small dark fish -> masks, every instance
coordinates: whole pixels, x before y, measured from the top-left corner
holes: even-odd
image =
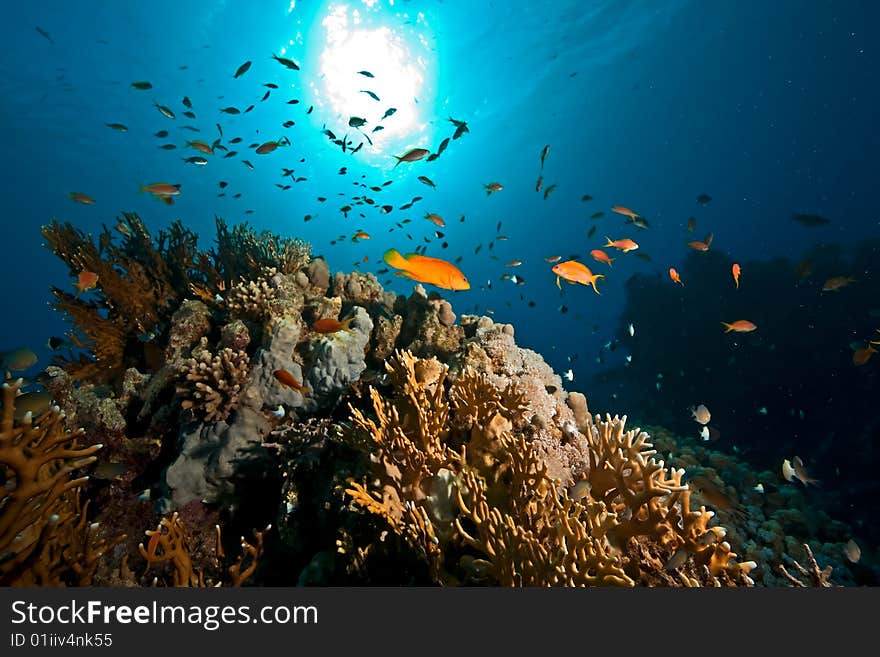
[[[309,108],[306,113],[307,114],[311,114],[314,108],[311,104]]]
[[[650,255],[646,253],[642,252],[636,253],[636,257],[643,260],[649,263],[652,259]]]
[[[372,98],[377,101],[380,101],[380,99],[374,92],[367,90],[360,90],[361,93],[365,93],[369,95]]]
[[[165,143],[167,144],[160,145],[159,148],[163,150],[173,150],[177,148],[176,144],[170,143]]]
[[[286,121],[282,124],[284,128],[289,128],[296,124],[295,123],[293,120],[290,120]]]
[[[224,158],[230,158],[235,156],[236,154],[237,156],[237,151],[232,150],[232,151],[227,152],[224,156]]]
[[[350,127],[359,128],[365,125],[367,122],[364,118],[358,117],[353,116],[349,118],[348,124]]]
[[[289,69],[294,70],[300,70],[299,66],[291,60],[287,58],[279,57],[273,53],[272,58],[274,59]]]
[[[251,66],[252,62],[247,60],[246,62],[239,66],[237,70],[234,75],[234,79],[239,77],[248,71]]]
[[[136,89],[141,90],[147,90],[152,88],[154,86],[148,81],[136,81],[132,82],[130,86]]]
[[[366,77],[370,78],[374,78],[374,76],[371,72],[364,70],[358,71],[358,73]]]
[[[185,126],[181,126],[181,129],[189,130],[195,132],[200,132],[200,129],[194,126],[191,126],[187,125]]]
[[[129,129],[124,124],[118,123],[105,123],[105,126],[109,127],[115,130],[122,132],[125,132]]]
[[[264,83],[263,87],[264,86],[271,89],[277,89],[279,88],[278,85],[277,85],[273,83]]]
[[[152,136],[154,136],[158,138],[163,138],[167,137],[169,133],[168,132],[167,130],[161,130],[159,131]]]
[[[231,106],[229,107],[223,108],[220,110],[222,113],[233,114],[238,114],[242,113],[236,108]]]
[[[220,181],[218,184],[220,188],[225,188],[228,186],[228,182],[224,181]]]
[[[374,133],[376,132],[384,129],[384,126],[380,125],[374,127],[371,132]]]
[[[289,104],[294,105],[299,103],[300,101],[297,99],[288,100],[286,104]]]
[[[438,156],[443,153],[446,149],[448,145],[450,140],[449,138],[445,138],[440,144],[438,148],[437,153]]]
[[[247,113],[254,109],[254,105],[249,105],[244,111],[243,113]]]
[[[593,236],[595,234],[597,227],[596,225],[593,225],[588,232],[587,238],[588,237],[589,238]]]
[[[192,109],[192,104],[190,99],[186,96],[184,96],[182,100],[182,104],[186,107],[190,109]]]
[[[196,118],[196,115],[191,111],[185,111],[184,110],[183,115],[187,117],[187,118],[194,119]]]
[[[389,117],[396,113],[397,109],[392,107],[392,108],[387,109],[380,120],[384,120],[384,119]]]
[[[812,214],[801,214],[797,213],[792,215],[792,219],[808,227],[814,227],[830,223],[830,220],[823,216]]]
[[[40,27],[39,26],[35,26],[36,31],[47,40],[54,45],[55,43],[51,36],[50,37],[49,33],[44,30]]]
[[[194,156],[187,158],[183,158],[185,162],[193,164],[202,166],[207,164],[208,160],[201,156]]]
[[[700,194],[696,199],[697,203],[704,206],[709,203],[712,199],[712,197],[708,195],[704,194]]]
[[[262,102],[266,100],[270,97],[271,91],[269,90],[267,90],[264,95],[261,99],[261,103]]]
[[[230,140],[231,145],[232,144],[236,144],[241,142],[242,140],[242,138],[240,137],[236,137]]]
[[[594,198],[590,195],[583,195],[581,199],[582,202],[587,202],[593,199]]]
[[[242,161],[249,169],[253,170],[254,168],[254,166],[250,162],[246,160],[242,160]]]
[[[216,126],[219,134],[222,139],[223,136],[223,131],[222,126],[218,123],[217,122]]]
[[[439,157],[439,154],[435,153],[431,153],[433,154],[428,155],[426,159],[427,163],[435,160]]]
[[[593,213],[590,218],[593,219],[597,219],[603,217],[605,213],[603,211],[600,211]]]
[[[549,185],[544,191],[543,198],[546,201],[558,185],[554,183],[554,184]]]

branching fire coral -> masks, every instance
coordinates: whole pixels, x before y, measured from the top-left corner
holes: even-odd
[[[390,399],[371,389],[373,420],[352,406],[353,429],[345,434],[353,446],[369,444],[373,475],[369,485],[351,481],[346,492],[355,504],[384,519],[388,526],[427,560],[435,580],[442,583],[478,582],[511,586],[679,584],[751,584],[748,574],[754,563],[738,564],[721,527],[709,527],[713,514],[705,509],[690,510],[688,487],[682,483],[683,470],[668,470],[654,455],[646,433],[625,428],[626,418],[597,417],[586,426],[590,468],[583,485],[576,486],[577,494],[570,494],[548,475],[546,466],[517,427],[525,403],[515,391],[500,392],[481,375],[466,372],[447,390],[445,383],[447,368],[435,360],[418,360],[408,352],[399,352],[386,365],[395,390]],[[667,571],[682,569],[680,580],[673,579]]]
[[[178,394],[183,395],[182,408],[192,409],[195,414],[209,422],[225,420],[238,404],[238,398],[249,376],[249,358],[246,352],[227,347],[214,354],[206,349],[207,340],[202,337],[201,348],[197,348],[196,356],[185,361],[183,373],[187,384],[176,387]]]
[[[170,564],[172,583],[174,587],[193,587],[218,586],[222,583],[218,575],[206,575],[205,568],[194,564],[189,535],[178,513],[174,513],[170,518],[163,518],[155,530],[148,530],[144,533],[149,537],[146,548],[142,542],[138,547],[140,554],[148,562],[148,568],[155,565]],[[263,541],[266,530],[254,532],[255,538],[254,543],[250,543],[242,537],[241,542],[242,551],[236,561],[226,568],[231,586],[241,586],[252,576],[263,554]],[[216,525],[216,541],[213,558],[213,570],[219,571],[220,560],[225,556],[222,546],[221,529]]]
[[[90,583],[99,559],[122,538],[106,539],[101,537],[97,525],[87,522],[87,504],[81,506],[77,491],[89,477],[73,477],[75,471],[92,462],[101,445],[78,447],[77,440],[83,433],[64,430],[60,411],[55,407],[35,419],[28,412],[20,423],[14,420],[15,402],[21,381],[2,385],[3,406],[0,415],[0,470],[4,485],[0,513],[0,584],[58,586],[67,583],[86,584]]]

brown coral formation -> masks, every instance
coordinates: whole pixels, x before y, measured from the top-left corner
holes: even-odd
[[[754,564],[738,564],[721,528],[709,526],[713,512],[690,510],[688,488],[681,483],[682,471],[669,471],[657,460],[644,432],[625,429],[625,418],[596,418],[588,423],[589,485],[579,486],[579,493],[571,496],[550,473],[537,452],[509,418],[517,413],[502,405],[502,396],[486,377],[467,371],[446,389],[447,367],[435,360],[418,360],[408,352],[398,352],[386,367],[394,384],[394,396],[387,400],[375,389],[370,390],[374,420],[352,406],[352,444],[369,444],[373,471],[370,485],[352,481],[346,491],[355,504],[380,517],[424,557],[436,582],[448,583],[480,581],[513,586],[676,584],[751,584],[748,573]],[[674,553],[692,557],[677,581],[663,567]],[[513,394],[519,411],[524,400]]]
[[[186,384],[178,386],[177,392],[184,397],[181,404],[184,409],[190,409],[198,416],[209,422],[225,420],[237,406],[240,394],[249,377],[249,359],[247,353],[227,347],[214,354],[207,350],[207,341],[203,337],[202,348],[197,351],[195,356],[184,362],[184,377]]]
[[[66,583],[86,585],[91,582],[98,560],[122,538],[104,538],[98,525],[87,521],[87,505],[80,505],[78,491],[89,477],[73,477],[76,471],[93,462],[102,445],[78,446],[82,431],[70,432],[64,428],[60,411],[55,407],[34,419],[28,412],[20,423],[14,420],[15,402],[21,382],[2,385],[3,405],[0,414],[0,471],[4,481],[3,497],[0,503],[0,582],[7,585],[58,586]]]
[[[255,538],[253,544],[241,537],[241,552],[236,560],[226,568],[226,577],[221,572],[221,560],[225,557],[220,526],[215,524],[216,529],[212,563],[214,574],[206,574],[206,568],[195,564],[193,556],[192,538],[179,514],[175,512],[169,517],[163,518],[155,530],[147,530],[145,533],[148,538],[146,548],[142,542],[138,547],[140,554],[147,563],[148,570],[152,567],[164,568],[170,572],[172,586],[178,587],[201,587],[221,585],[224,581],[233,586],[241,586],[253,575],[263,554],[264,533],[270,528],[254,532]],[[156,576],[154,583],[159,580]]]
[[[232,317],[250,318],[260,320],[267,318],[271,313],[271,306],[276,296],[276,290],[268,281],[279,273],[275,268],[265,268],[254,280],[248,280],[242,279],[228,291],[225,301],[227,310]]]

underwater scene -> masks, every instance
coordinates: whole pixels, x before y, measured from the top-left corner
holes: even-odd
[[[877,207],[880,5],[869,1],[520,0],[155,0],[149,3],[49,2],[8,5],[3,23],[4,270],[0,332],[0,583],[6,586],[399,586],[852,587],[880,585],[880,214]]]

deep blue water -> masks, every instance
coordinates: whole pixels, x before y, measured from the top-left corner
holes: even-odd
[[[431,236],[426,255],[460,260],[473,289],[449,294],[456,312],[487,312],[516,326],[518,343],[541,352],[559,372],[573,368],[573,388],[595,389],[596,410],[626,411],[626,386],[608,387],[602,373],[626,355],[626,282],[639,273],[673,286],[666,271],[696,256],[684,243],[713,232],[712,253],[743,263],[785,258],[792,270],[810,248],[850,250],[880,235],[876,195],[880,6],[870,1],[702,1],[418,2],[219,1],[178,3],[159,0],[150,3],[48,2],[7,6],[2,24],[3,220],[5,285],[0,286],[0,350],[29,345],[47,359],[44,340],[67,329],[63,318],[49,308],[49,286],[72,284],[65,266],[43,247],[39,227],[54,217],[95,233],[124,210],[137,212],[153,230],[180,218],[210,246],[215,215],[308,240],[335,270],[381,270],[383,252],[391,246],[407,253]],[[876,306],[876,270],[828,272],[860,279],[837,298],[846,312],[863,313],[861,333],[812,334],[801,355],[839,353],[842,376],[851,376],[848,342],[869,336]],[[393,82],[399,71],[381,68],[369,50],[337,63],[345,73],[324,74],[328,15],[347,23],[341,42],[362,30],[391,36],[400,66],[422,80]],[[685,283],[700,288],[685,304],[641,319],[635,330],[641,352],[660,360],[669,345],[652,339],[657,325],[685,328],[702,316],[702,302],[733,285],[728,275]],[[557,286],[545,257],[574,254],[607,278],[599,282],[600,296],[584,286]],[[350,154],[363,137],[346,123],[358,111],[375,128],[391,97],[407,104],[385,121],[387,141]],[[456,130],[449,117],[468,122],[469,132],[452,141],[437,161],[395,165],[395,156],[416,145],[434,150]],[[717,322],[741,319],[732,312],[707,318],[719,330],[687,336],[724,365],[731,344]],[[615,256],[612,269],[588,256],[607,236],[636,238],[640,250]],[[182,161],[200,153],[184,146],[189,139],[216,140],[220,123],[231,159],[218,149],[204,167]],[[735,309],[756,321],[789,301],[784,290]],[[385,98],[347,107],[332,102],[333,89],[355,85]],[[181,183],[181,194],[171,207],[139,191],[139,183]],[[647,217],[651,228],[639,231],[609,209],[624,205]],[[247,146],[284,136],[292,144],[261,156]],[[558,185],[547,199],[535,188],[543,146],[551,145],[543,170],[544,186]],[[821,214],[831,223],[811,228],[791,220],[794,212]],[[779,342],[801,341],[807,328],[794,322],[777,335]],[[603,365],[595,359],[601,345],[616,337],[622,345]],[[323,127],[354,140],[344,153],[321,132]],[[376,200],[343,216],[339,208],[362,194]],[[444,238],[436,238],[426,211],[445,218]],[[409,293],[411,282],[379,274],[396,292]],[[270,57],[275,52],[298,62],[300,71],[289,70]],[[72,190],[89,194],[97,203],[80,205],[67,196]],[[661,401],[680,410],[701,400],[677,398]],[[191,98],[195,120],[183,117],[182,97]],[[220,108],[253,106],[251,112],[229,116]],[[488,197],[483,186],[494,180],[505,189]],[[504,272],[524,278],[524,286],[500,279]],[[816,305],[822,303],[821,280],[813,278]],[[370,241],[350,241],[360,228],[372,235]],[[301,183],[281,176],[282,167],[293,168]],[[164,117],[153,103],[169,106],[177,118]],[[630,382],[640,389],[654,388],[652,378]],[[239,79],[232,76],[245,60],[253,64]],[[408,211],[398,209],[416,195],[424,197]],[[380,185],[394,181],[377,193],[353,184]],[[391,135],[396,120],[414,127]],[[151,81],[152,90],[131,88],[139,80]],[[376,77],[357,76],[361,61]],[[695,202],[699,193],[713,197],[704,207]],[[696,218],[696,233],[685,230],[690,215]],[[104,124],[117,122],[129,129],[119,133]],[[387,203],[395,209],[385,216],[376,208]],[[436,190],[416,179],[428,175]],[[752,284],[744,267],[742,287]]]

